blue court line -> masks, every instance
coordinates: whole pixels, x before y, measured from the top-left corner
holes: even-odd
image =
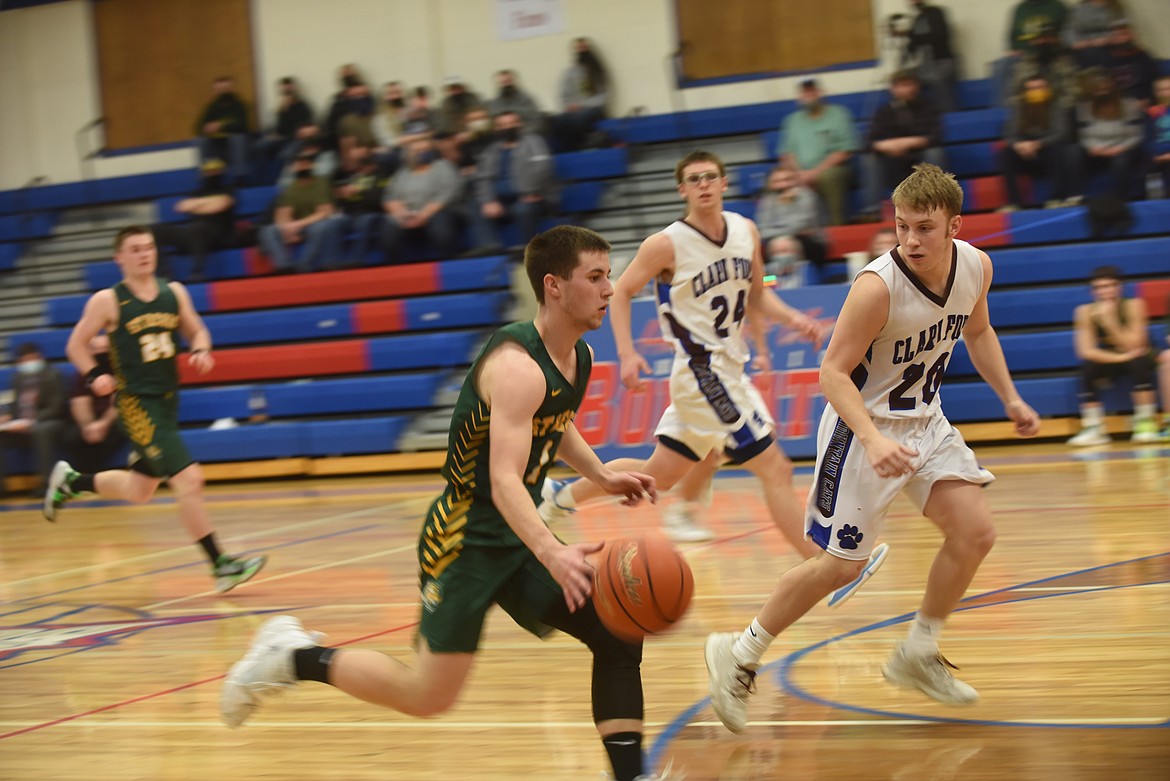
[[[147,576],[160,574],[197,566],[209,566],[204,562],[192,562],[110,579],[54,592],[5,601],[0,601],[0,606],[20,604],[32,600],[48,598]],[[240,555],[257,553],[314,542],[381,527],[383,523],[375,523],[349,529],[332,532],[312,537],[244,550]],[[10,614],[0,614],[3,617]]]
[[[828,645],[862,634],[908,622],[916,613],[911,612],[867,625],[805,647],[761,668],[760,672],[768,671],[774,674],[785,693],[821,705],[866,715],[887,717],[893,720],[909,720],[987,726],[1034,728],[1091,729],[1160,729],[1170,727],[1170,720],[1156,724],[1074,724],[974,719],[928,716],[867,708],[827,699],[809,693],[791,682],[791,669],[803,657]],[[648,756],[648,767],[658,767],[668,746],[678,735],[710,702],[709,696],[697,702],[673,719],[655,739]],[[1166,552],[1065,573],[975,595],[961,601],[966,602],[1104,569],[1170,556],[1170,552]],[[1170,579],[1137,584],[1090,587],[1081,590],[1047,594],[1031,595],[957,608],[957,612],[1054,597],[1071,596],[1156,584],[1170,583]]]

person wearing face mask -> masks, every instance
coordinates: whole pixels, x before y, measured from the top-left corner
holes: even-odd
[[[291,77],[283,77],[278,83],[278,101],[273,126],[255,143],[253,157],[263,169],[263,181],[270,182],[276,178],[278,171],[273,170],[274,164],[286,164],[295,152],[298,130],[313,123],[312,107],[301,97],[296,81]]]
[[[407,109],[404,85],[399,81],[386,82],[383,88],[381,105],[371,121],[371,130],[375,139],[374,155],[386,170],[393,171],[402,163],[399,151],[399,140],[403,133],[407,116]]]
[[[560,93],[562,113],[550,117],[550,134],[554,145],[559,152],[577,151],[588,145],[603,145],[602,134],[596,129],[598,124],[606,115],[609,96],[609,73],[595,51],[589,39],[581,37],[573,41],[574,62],[564,72],[561,80]]]
[[[782,287],[795,287],[803,284],[803,275],[795,272],[806,261],[823,262],[826,252],[826,246],[820,222],[819,207],[816,195],[801,183],[795,171],[778,166],[769,173],[766,188],[757,201],[756,220],[765,250],[765,268],[767,273],[776,275]]]
[[[1112,24],[1125,16],[1119,0],[1082,0],[1071,8],[1062,36],[1080,66],[1087,67],[1100,64],[1100,54],[1102,49],[1109,44]]]
[[[340,237],[329,180],[314,174],[314,156],[303,151],[293,162],[293,180],[280,192],[274,204],[274,223],[261,228],[258,235],[260,247],[271,259],[277,273],[286,273],[290,271],[306,272],[323,265],[330,266],[340,261]],[[298,244],[303,245],[295,266],[289,249]]]
[[[918,76],[927,87],[931,98],[943,113],[958,109],[955,93],[957,72],[957,64],[945,11],[939,6],[929,4],[924,0],[909,0],[916,12],[907,33],[907,42],[903,67],[913,67]]]
[[[477,249],[491,251],[502,247],[499,229],[504,222],[514,222],[518,229],[518,245],[524,245],[539,232],[540,222],[550,211],[550,201],[554,194],[554,173],[551,153],[543,138],[534,133],[526,132],[521,116],[515,112],[506,112],[495,117],[495,141],[488,146],[481,156],[477,168],[475,187],[474,230]]]
[[[161,276],[170,276],[166,260],[161,250],[165,246],[192,258],[192,270],[188,280],[199,281],[204,277],[206,259],[209,252],[235,246],[235,194],[225,179],[223,161],[211,160],[202,165],[200,184],[196,191],[174,205],[174,211],[189,217],[185,223],[160,223],[152,227],[159,250],[159,272]]]
[[[544,122],[543,114],[533,97],[518,85],[518,77],[513,69],[502,69],[496,73],[497,96],[489,101],[488,110],[490,116],[498,116],[504,113],[516,113],[520,116],[524,126],[529,132],[542,133]]]
[[[461,221],[459,217],[460,199],[463,193],[463,184],[455,167],[440,156],[430,137],[421,137],[411,143],[407,150],[405,164],[388,183],[382,195],[383,207],[389,217],[383,222],[382,245],[389,263],[403,262],[406,241],[421,245],[426,257],[454,258],[460,247]]]
[[[372,242],[379,241],[382,234],[385,217],[382,209],[381,194],[390,177],[381,170],[371,148],[356,144],[350,149],[346,158],[333,177],[335,204],[338,212],[337,227],[339,237],[352,237],[343,261],[343,267],[351,268],[365,265]]]
[[[445,78],[444,85],[446,94],[439,108],[440,119],[439,130],[458,135],[466,130],[465,118],[467,113],[473,109],[483,107],[483,103],[477,93],[468,89],[460,76],[452,76]]]
[[[81,473],[95,473],[111,466],[114,458],[127,444],[124,432],[116,425],[117,413],[113,395],[100,396],[93,393],[84,377],[77,375],[70,394],[69,405],[73,425],[69,426],[65,438],[65,448],[71,462]],[[102,332],[90,340],[89,349],[102,373],[112,373],[109,352],[109,337]]]
[[[242,182],[250,178],[248,157],[250,124],[248,108],[235,90],[234,80],[229,76],[221,76],[213,82],[213,97],[201,113],[195,127],[196,141],[200,163],[213,159],[228,160],[229,175],[235,182]]]
[[[897,185],[912,172],[916,163],[927,162],[941,166],[943,160],[941,115],[933,101],[921,94],[918,77],[912,69],[895,72],[891,79],[890,100],[878,108],[873,117],[868,135],[869,153],[866,157],[866,174],[870,203],[867,210],[876,215],[880,208],[880,204]]]
[[[1042,25],[1036,30],[1030,46],[1017,56],[1012,70],[1005,103],[1010,103],[1010,98],[1020,93],[1024,80],[1038,74],[1046,80],[1058,104],[1069,111],[1075,105],[1080,96],[1079,67],[1071,52],[1062,44],[1057,28],[1052,25]]]
[[[35,493],[42,494],[53,464],[55,451],[62,438],[68,416],[62,379],[58,370],[48,365],[39,347],[31,342],[18,346],[11,390],[12,400],[6,411],[0,415],[0,493],[4,493],[9,451],[22,451],[33,455],[35,471],[41,483]]]
[[[851,175],[848,165],[849,160],[860,146],[853,116],[846,107],[824,102],[817,80],[809,78],[800,83],[798,97],[799,109],[786,116],[782,124],[778,153],[780,164],[796,171],[802,183],[818,192],[828,208],[831,225],[844,225],[847,216],[846,202]]]
[[[1122,94],[1138,101],[1144,106],[1149,106],[1154,95],[1154,83],[1159,71],[1158,64],[1146,50],[1140,47],[1135,39],[1133,29],[1126,19],[1118,19],[1111,25],[1108,43],[1101,51],[1100,63],[1112,76]]]
[[[1022,83],[1019,93],[1011,100],[1005,135],[1005,144],[1000,154],[1008,202],[999,211],[1004,212],[1014,211],[1026,205],[1021,195],[1018,179],[1024,174],[1036,179],[1046,177],[1051,178],[1051,194],[1045,206],[1052,207],[1073,204],[1069,174],[1071,167],[1068,133],[1068,112],[1057,101],[1046,79],[1037,73]]]

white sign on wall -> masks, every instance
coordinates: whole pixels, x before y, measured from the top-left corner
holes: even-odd
[[[496,0],[497,27],[499,39],[507,41],[564,32],[566,28],[563,0]]]

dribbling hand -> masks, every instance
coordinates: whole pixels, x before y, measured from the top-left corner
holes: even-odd
[[[657,502],[657,492],[655,478],[649,475],[635,472],[608,472],[608,475],[604,475],[598,483],[607,494],[625,497],[621,502],[622,506],[632,507],[640,504],[645,497],[653,504]]]
[[[596,553],[604,547],[604,543],[580,543],[568,545],[558,545],[547,555],[540,559],[555,580],[562,587],[567,607],[571,613],[584,606],[591,595],[594,571],[594,567],[586,560],[586,556]]]

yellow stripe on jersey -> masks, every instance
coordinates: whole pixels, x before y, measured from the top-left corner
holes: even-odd
[[[477,457],[488,435],[490,424],[490,408],[481,401],[468,417],[463,426],[456,435],[454,445],[450,453],[451,465],[450,473],[452,481],[462,489],[471,490],[475,488],[474,474],[477,464]]]
[[[137,397],[122,392],[117,395],[116,400],[118,410],[128,434],[133,442],[141,446],[147,446],[153,439],[156,427],[146,410],[142,408]]]
[[[472,501],[470,496],[452,501],[450,496],[445,495],[436,502],[433,510],[427,520],[427,529],[423,536],[422,568],[425,573],[433,577],[438,577],[445,568],[456,559],[461,550],[468,513]]]

